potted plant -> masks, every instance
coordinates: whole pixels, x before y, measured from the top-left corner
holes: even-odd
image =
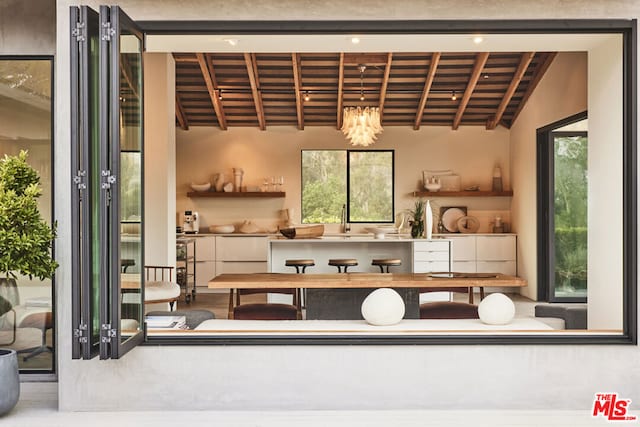
[[[422,237],[424,234],[425,204],[425,201],[419,199],[415,201],[414,208],[409,211],[411,218],[409,222],[411,227],[411,238],[417,238]]]
[[[55,226],[51,227],[42,217],[38,209],[37,200],[41,193],[39,174],[27,162],[27,152],[22,150],[18,156],[5,156],[0,163],[0,295],[7,306],[17,306],[20,302],[15,278],[19,274],[30,278],[36,277],[42,280],[52,277],[58,265],[51,256],[52,242],[56,235]],[[9,393],[0,393],[0,413],[9,411],[15,404],[19,395],[19,383],[15,380],[19,372],[15,350],[0,350],[0,384],[10,385]]]

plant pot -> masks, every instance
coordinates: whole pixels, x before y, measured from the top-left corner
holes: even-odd
[[[0,416],[1,416],[11,411],[18,401],[20,393],[20,389],[19,372],[17,354],[15,350],[0,348],[0,384],[2,385],[0,388]]]
[[[424,223],[420,221],[414,221],[411,227],[411,237],[414,238],[419,238],[423,237],[424,231]]]

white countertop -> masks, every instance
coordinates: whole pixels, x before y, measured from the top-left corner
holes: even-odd
[[[377,239],[373,237],[373,233],[368,235],[352,235],[348,236],[340,235],[329,236],[325,235],[317,238],[301,239],[289,239],[282,236],[273,237],[268,240],[273,243],[328,243],[345,242],[362,243],[366,242],[381,243],[410,243],[416,241],[441,241],[446,239],[444,238],[440,238],[428,240],[426,239],[415,239],[410,237],[410,235],[386,235],[384,239]]]

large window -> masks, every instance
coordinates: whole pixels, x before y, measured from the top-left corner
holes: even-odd
[[[346,209],[348,222],[374,223],[393,222],[394,208],[394,152],[389,150],[364,151],[322,150],[303,150],[302,155],[302,223],[339,223],[342,218],[342,208]]]
[[[541,234],[547,254],[539,260],[546,273],[547,280],[541,281],[544,283],[542,297],[548,301],[587,302],[588,238],[588,208],[589,200],[588,177],[588,145],[587,120],[581,116],[569,118],[570,123],[544,131],[540,143],[540,162],[544,172],[539,177],[547,220]]]
[[[44,219],[49,222],[53,222],[52,151],[52,57],[34,58],[12,57],[14,58],[0,58],[0,156],[9,155],[17,155],[22,149],[28,152],[28,162],[39,174],[42,193],[38,200],[39,211]],[[20,369],[24,372],[52,372],[54,368],[54,309],[53,304],[54,282],[48,279],[42,280],[26,277],[18,277],[17,282],[18,294],[11,299],[12,311],[0,314],[0,347],[12,348],[18,351]]]

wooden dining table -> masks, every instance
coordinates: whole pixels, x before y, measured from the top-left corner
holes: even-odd
[[[231,301],[233,297],[234,289],[244,289],[293,288],[306,290],[306,319],[361,319],[360,309],[362,302],[371,291],[378,288],[393,288],[400,294],[405,303],[405,318],[419,318],[419,296],[421,289],[432,288],[467,288],[471,293],[473,287],[498,287],[506,288],[527,286],[527,282],[520,277],[490,273],[345,273],[323,274],[267,273],[251,273],[247,274],[222,274],[208,281],[208,287],[212,289],[229,289]]]
[[[303,288],[307,289],[366,288],[423,288],[458,287],[462,288],[475,287],[523,287],[527,285],[526,281],[520,277],[501,274],[485,273],[345,273],[321,274],[269,273],[250,273],[246,274],[222,274],[208,281],[208,287],[214,289],[259,288]]]

